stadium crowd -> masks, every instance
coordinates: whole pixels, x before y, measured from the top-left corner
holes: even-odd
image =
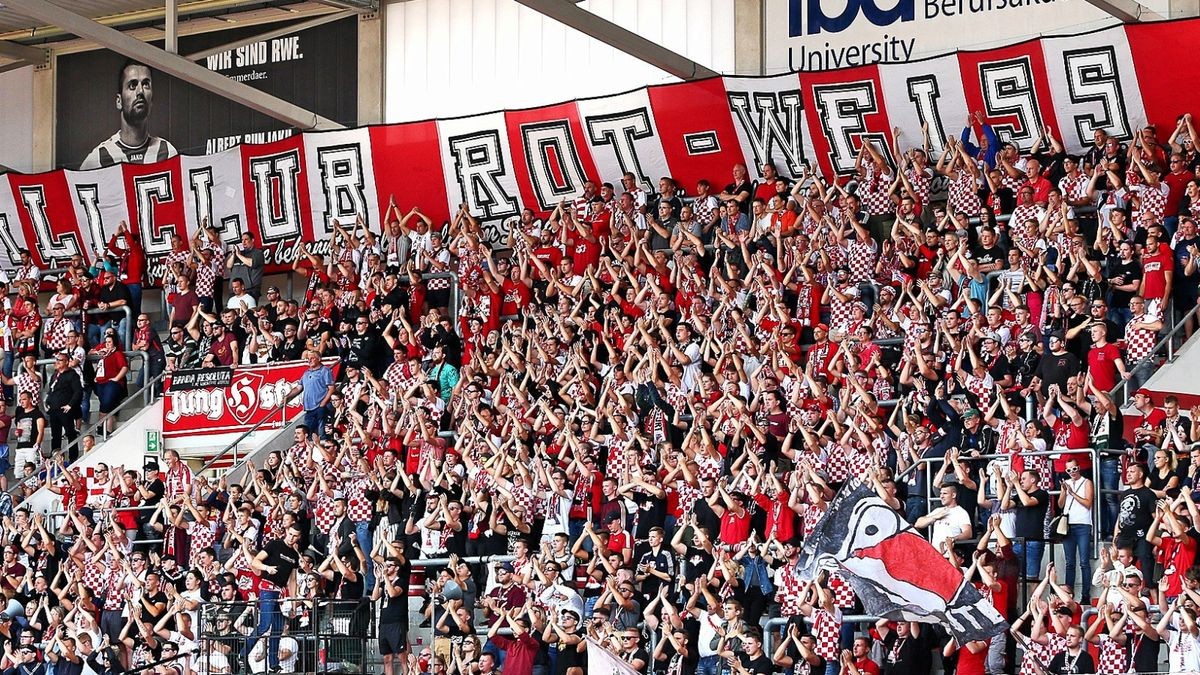
[[[360,602],[353,621],[375,620],[385,673],[583,674],[591,637],[641,673],[811,674],[1038,673],[1190,672],[1200,669],[1200,572],[1195,569],[1200,431],[1172,398],[1157,400],[1140,386],[1158,365],[1152,350],[1172,313],[1184,317],[1200,296],[1200,183],[1193,120],[1186,114],[1166,140],[1147,126],[1127,145],[1099,130],[1087,153],[1067,155],[1050,128],[1028,155],[1001,141],[980,115],[955,139],[904,139],[897,129],[888,148],[865,143],[848,182],[807,171],[792,182],[767,163],[758,183],[736,165],[727,185],[682,186],[664,176],[654,192],[629,173],[619,186],[591,183],[543,220],[527,209],[509,225],[506,242],[489,241],[466,206],[440,226],[416,207],[389,206],[382,232],[340,223],[327,251],[300,243],[294,271],[307,280],[302,299],[263,286],[264,255],[250,234],[227,247],[214,227],[172,242],[173,251],[151,270],[135,234],[122,226],[94,266],[75,260],[39,307],[39,270],[31,262],[8,276],[4,312],[5,385],[17,408],[0,421],[12,444],[15,491],[0,498],[3,549],[0,671],[25,675],[148,671],[176,675],[315,670],[294,637],[324,598]],[[70,470],[76,436],[94,391],[105,413],[127,396],[128,349],[146,352],[150,376],[169,370],[304,359],[310,364],[299,387],[305,419],[288,451],[273,453],[240,484],[195,475],[173,450],[147,466]],[[1012,623],[1013,631],[960,646],[937,624],[867,620],[850,583],[836,572],[803,578],[794,563],[842,484],[867,482],[889,508],[915,525]],[[140,309],[142,285],[162,285],[168,297],[165,337]],[[32,515],[20,502],[42,486],[61,494],[65,516]],[[1110,393],[1126,380],[1141,419],[1129,430]],[[409,624],[409,575],[423,568],[422,623]],[[36,357],[56,361],[44,379]],[[337,376],[321,358],[338,357]],[[1065,570],[1051,563],[1061,545]]]

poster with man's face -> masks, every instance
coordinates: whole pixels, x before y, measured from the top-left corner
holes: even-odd
[[[106,49],[57,57],[57,106],[56,163],[59,167],[89,169],[124,163],[155,163],[179,154],[211,154],[241,143],[263,143],[278,140],[294,133],[286,124]],[[357,20],[349,18],[302,31],[213,54],[199,61],[208,68],[348,126],[357,122]],[[275,24],[181,37],[178,52],[186,55],[270,30]]]

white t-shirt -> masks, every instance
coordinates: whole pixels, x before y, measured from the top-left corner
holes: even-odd
[[[940,545],[944,540],[955,538],[967,530],[970,526],[970,519],[965,509],[959,505],[948,509],[944,517],[934,522],[931,528],[930,541],[938,551],[942,550]]]
[[[1178,617],[1172,617],[1167,640],[1169,669],[1169,673],[1190,673],[1200,671],[1200,645],[1195,637],[1179,629],[1178,622]]]

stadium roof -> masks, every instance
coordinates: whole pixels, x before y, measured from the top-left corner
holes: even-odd
[[[180,35],[229,28],[231,23],[251,25],[283,20],[304,18],[345,9],[372,11],[378,9],[379,0],[177,0]],[[76,14],[135,35],[142,39],[160,38],[164,36],[167,10],[165,0],[57,0],[55,4]],[[32,17],[0,0],[0,40],[29,45],[50,46],[59,51],[76,51],[84,46],[70,32]]]

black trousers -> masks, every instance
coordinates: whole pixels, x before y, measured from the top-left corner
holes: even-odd
[[[63,432],[65,432],[67,444],[74,443],[78,433],[74,425],[75,415],[71,412],[65,412],[60,409],[53,408],[46,411],[51,431],[51,447],[54,452],[62,450]],[[78,445],[70,449],[68,461],[73,463],[78,457]]]

